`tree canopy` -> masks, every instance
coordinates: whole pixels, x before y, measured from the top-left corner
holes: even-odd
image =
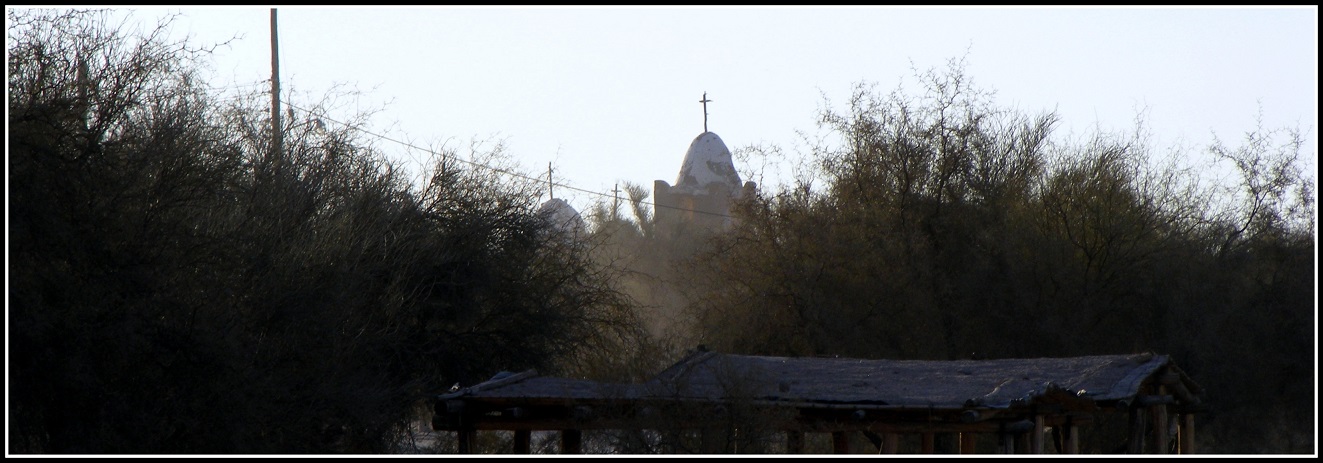
[[[791,186],[746,199],[736,207],[738,224],[689,261],[690,312],[700,341],[721,352],[768,355],[823,355],[899,359],[1030,358],[1156,351],[1171,354],[1208,389],[1213,405],[1205,446],[1221,452],[1300,452],[1312,447],[1312,402],[1315,241],[1312,180],[1302,175],[1299,129],[1255,130],[1239,148],[1216,143],[1208,152],[1235,165],[1239,185],[1202,185],[1196,171],[1153,153],[1141,124],[1132,134],[1098,134],[1078,143],[1053,138],[1054,113],[1027,115],[997,107],[991,93],[975,87],[957,59],[946,69],[919,73],[923,92],[881,94],[870,84],[860,84],[843,110],[827,107],[819,120],[831,137],[810,151],[818,170],[803,172]]]
[[[8,10],[10,444],[19,453],[369,453],[408,450],[409,426],[427,397],[456,383],[473,384],[503,369],[536,368],[549,373],[601,375],[639,339],[627,297],[610,286],[610,276],[591,265],[587,246],[563,239],[536,210],[536,189],[462,162],[458,152],[437,155],[422,185],[414,185],[361,131],[292,118],[283,121],[283,148],[272,156],[270,121],[261,94],[225,99],[201,82],[196,72],[207,51],[165,39],[166,21],[142,35],[128,34],[103,11]],[[500,150],[474,154],[498,163]]]
[[[511,369],[604,380],[638,380],[697,343],[732,354],[910,359],[1021,358],[1152,352],[1168,353],[1207,390],[1209,409],[1198,447],[1217,453],[1302,453],[1314,447],[1316,186],[1301,170],[1302,131],[1259,127],[1236,146],[1217,141],[1207,151],[1239,174],[1234,185],[1207,185],[1179,157],[1157,156],[1141,123],[1133,133],[1099,133],[1078,142],[1056,138],[1056,113],[1027,114],[1002,108],[953,61],[948,69],[921,72],[918,94],[858,84],[844,108],[825,107],[818,120],[827,137],[804,154],[814,164],[788,185],[738,198],[729,228],[687,235],[670,232],[649,213],[645,188],[627,184],[628,202],[594,207],[590,231],[563,228],[539,212],[540,186],[486,167],[509,159],[500,146],[466,153],[440,149],[417,182],[354,124],[327,124],[324,102],[289,104],[276,150],[266,93],[222,94],[201,77],[209,49],[167,38],[168,19],[139,34],[111,21],[106,11],[7,9],[9,229],[9,443],[14,453],[393,453],[419,451],[412,430],[430,395]],[[621,452],[653,448],[618,436]]]

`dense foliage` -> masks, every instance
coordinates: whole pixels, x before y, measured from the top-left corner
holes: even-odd
[[[1209,151],[1239,172],[1239,183],[1226,190],[1200,183],[1200,173],[1152,155],[1141,126],[1133,135],[1098,134],[1082,143],[1065,143],[1052,138],[1055,114],[1029,116],[995,107],[990,94],[974,88],[955,60],[949,69],[919,74],[926,91],[916,97],[899,91],[881,96],[870,86],[860,85],[843,113],[825,109],[821,125],[835,136],[811,152],[819,167],[784,190],[749,198],[738,206],[740,223],[692,260],[691,307],[701,341],[723,352],[787,356],[822,355],[902,359],[1034,358],[1154,351],[1169,354],[1204,387],[1213,410],[1201,420],[1202,449],[1217,452],[1260,453],[1306,452],[1313,447],[1315,244],[1313,183],[1301,173],[1301,137],[1295,129],[1253,131],[1241,147],[1212,146]]]
[[[919,74],[925,90],[917,95],[858,86],[844,110],[825,108],[820,123],[831,136],[808,153],[816,165],[787,186],[740,199],[731,229],[685,236],[659,232],[642,187],[628,185],[628,202],[597,206],[591,232],[561,228],[538,214],[539,187],[476,165],[502,163],[502,151],[441,152],[419,182],[390,160],[361,125],[332,123],[323,104],[289,105],[275,150],[265,94],[220,95],[199,76],[209,50],[166,39],[168,20],[143,33],[128,33],[105,12],[8,9],[8,444],[14,453],[373,453],[418,451],[410,436],[432,393],[486,379],[498,371],[533,368],[550,375],[629,381],[666,364],[695,343],[734,354],[915,359],[1053,357],[1150,351],[1169,354],[1204,390],[1210,410],[1199,419],[1200,449],[1220,453],[1304,453],[1314,448],[1315,217],[1313,184],[1301,171],[1302,136],[1297,129],[1255,130],[1238,147],[1216,142],[1208,151],[1239,175],[1234,185],[1203,184],[1198,171],[1153,154],[1141,125],[1133,134],[1100,134],[1076,143],[1055,138],[1056,114],[1027,115],[1004,109],[971,83],[960,66]],[[700,448],[692,431],[597,433],[585,443],[608,452],[776,451],[778,435],[738,408],[713,426],[731,432],[725,446]]]
[[[416,186],[357,130],[297,117],[285,118],[282,150],[272,153],[270,123],[262,95],[228,101],[209,92],[196,75],[206,51],[165,39],[166,22],[142,35],[126,34],[105,12],[9,10],[7,33],[9,128],[9,438],[11,451],[22,453],[357,453],[407,451],[409,428],[428,394],[485,379],[503,369],[537,368],[548,374],[587,374],[604,371],[638,339],[627,298],[609,285],[609,275],[589,264],[589,249],[565,237],[536,211],[537,190],[463,163],[455,152],[437,156],[424,184]],[[500,162],[500,153],[477,153],[483,162]]]

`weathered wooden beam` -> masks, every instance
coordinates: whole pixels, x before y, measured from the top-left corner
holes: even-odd
[[[531,431],[527,430],[514,430],[513,449],[513,454],[531,454]]]
[[[989,433],[998,432],[1001,428],[1000,422],[994,421],[982,421],[973,423],[949,422],[905,422],[869,421],[861,423],[833,421],[829,419],[805,418],[798,422],[799,429],[810,432],[861,431],[870,430],[879,434],[884,433],[914,434],[923,433],[957,433],[966,432]]]
[[[959,434],[959,454],[976,454],[976,442],[977,434],[968,432]]]
[[[999,434],[1000,439],[999,452],[1003,454],[1015,454],[1015,434],[1007,432],[1003,432]]]
[[[801,431],[790,430],[785,431],[786,437],[786,454],[799,454],[803,453],[804,447],[804,433]]]
[[[1180,416],[1179,447],[1179,453],[1184,454],[1195,454],[1194,414],[1186,413]]]
[[[457,453],[462,454],[469,454],[474,452],[474,438],[477,430],[467,429],[463,430],[457,431]]]
[[[1143,453],[1144,449],[1145,429],[1145,408],[1139,407],[1135,407],[1130,409],[1129,438],[1127,449],[1127,453],[1132,454],[1138,454]]]
[[[561,454],[582,454],[582,432],[577,429],[565,429],[560,432],[561,436]]]
[[[864,437],[870,441],[875,447],[878,451],[878,453],[884,453],[884,440],[883,436],[870,430],[863,430],[862,433]]]
[[[1031,448],[1032,448],[1029,433],[1019,433],[1015,434],[1014,443],[1014,453],[1019,454],[1027,454],[1032,453]]]
[[[1031,437],[1032,446],[1031,451],[1034,454],[1043,454],[1045,449],[1044,423],[1044,419],[1042,415],[1035,415],[1033,419],[1034,426]]]
[[[1006,423],[1002,430],[1014,434],[1021,434],[1031,432],[1035,427],[1035,422],[1027,419],[1014,422]]]
[[[462,400],[446,400],[444,404],[446,412],[454,414],[461,413],[466,409],[466,403]]]
[[[1169,452],[1168,416],[1165,404],[1152,407],[1153,430],[1155,441],[1157,447],[1155,453],[1160,454],[1165,454]]]
[[[1063,427],[1063,431],[1065,440],[1065,446],[1064,453],[1069,454],[1079,454],[1079,427],[1073,424],[1069,424]]]
[[[709,425],[699,429],[699,452],[705,454],[714,454],[723,453],[727,450],[728,436],[720,430],[717,426]]]
[[[1174,371],[1170,371],[1160,376],[1159,383],[1165,386],[1182,402],[1187,405],[1198,405],[1201,401],[1198,396],[1192,393],[1181,379],[1180,374]]]
[[[1126,411],[1130,410],[1130,409],[1133,404],[1132,400],[1128,399],[1118,399],[1114,404],[1114,408],[1116,412]]]
[[[1149,395],[1141,396],[1137,399],[1140,406],[1149,407],[1161,405],[1170,405],[1178,403],[1172,395],[1161,394],[1157,395]]]
[[[838,454],[849,454],[850,452],[849,440],[847,432],[841,431],[836,431],[831,433],[833,442],[833,453]]]
[[[1171,385],[1175,384],[1180,383],[1180,374],[1167,368],[1166,371],[1157,377],[1158,383],[1162,385]]]
[[[897,454],[899,451],[899,434],[895,433],[885,433],[883,436],[883,442],[882,453],[889,454]]]

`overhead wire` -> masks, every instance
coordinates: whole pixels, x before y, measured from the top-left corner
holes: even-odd
[[[465,159],[455,156],[448,157],[444,154],[400,140],[340,121],[327,116],[316,114],[313,110],[306,109],[288,102],[281,102],[289,107],[306,113],[322,120],[332,122],[367,135],[402,145],[409,148],[423,151],[435,156],[440,156],[454,159],[472,166],[483,168],[499,173],[526,180],[540,183],[545,182],[551,186],[603,197],[619,200],[618,194],[608,193],[586,189],[563,183],[557,183],[549,179],[534,177],[518,172]],[[733,219],[734,217],[725,214],[658,204],[640,199],[638,203],[656,208],[663,208]],[[410,157],[420,165],[424,164],[410,153]]]

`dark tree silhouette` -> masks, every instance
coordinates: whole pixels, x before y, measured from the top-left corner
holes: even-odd
[[[168,20],[144,35],[129,35],[104,12],[9,9],[9,260],[10,444],[16,453],[367,453],[407,451],[410,427],[429,397],[456,382],[472,384],[505,369],[536,368],[548,374],[599,374],[626,360],[640,334],[625,297],[591,260],[587,245],[563,238],[536,210],[536,186],[509,181],[448,151],[436,157],[417,186],[359,131],[339,125],[286,118],[283,152],[268,157],[271,134],[261,95],[223,99],[201,86],[194,70],[207,51],[163,39]],[[484,164],[503,161],[500,149],[476,154]],[[311,114],[325,115],[326,108],[312,104]]]

